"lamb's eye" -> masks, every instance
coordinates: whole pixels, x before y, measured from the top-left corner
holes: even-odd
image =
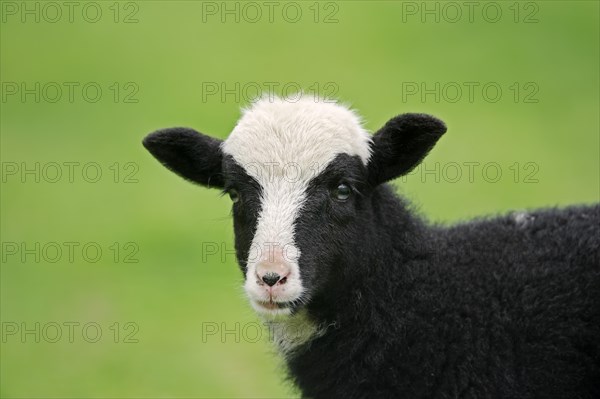
[[[336,199],[340,201],[344,201],[348,199],[350,196],[352,192],[351,187],[346,184],[341,183],[343,184],[339,184],[335,190],[333,190],[333,194],[335,198]]]
[[[229,189],[228,192],[230,198],[233,203],[237,203],[239,201],[240,197],[238,191],[234,189]]]

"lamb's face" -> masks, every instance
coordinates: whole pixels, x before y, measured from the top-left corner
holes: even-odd
[[[366,186],[368,176],[366,167],[370,154],[370,135],[364,131],[357,116],[342,106],[305,100],[298,103],[274,102],[259,102],[246,111],[229,137],[222,146],[224,187],[232,199],[237,258],[245,277],[245,290],[254,309],[261,313],[271,315],[289,314],[310,300],[312,294],[321,290],[330,274],[329,269],[342,247],[336,229],[359,228],[351,223],[359,205],[356,198]]]
[[[338,271],[332,267],[339,264],[345,249],[359,245],[364,221],[359,218],[370,205],[369,195],[376,186],[408,172],[417,165],[446,130],[443,122],[424,114],[403,114],[392,119],[372,137],[364,131],[357,116],[344,106],[304,98],[294,103],[277,99],[273,101],[261,100],[246,111],[226,141],[220,141],[187,128],[174,128],[157,131],[144,139],[144,146],[168,168],[186,179],[213,188],[220,188],[229,194],[232,200],[237,257],[245,278],[245,290],[253,306],[258,312],[269,315],[289,315],[328,288],[328,282],[335,281]]]

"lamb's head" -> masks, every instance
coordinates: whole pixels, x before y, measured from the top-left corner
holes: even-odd
[[[153,133],[144,140],[145,147],[168,168],[188,180],[227,192],[233,203],[233,217],[237,258],[245,279],[245,290],[252,305],[258,312],[269,315],[287,315],[293,313],[336,281],[335,265],[339,266],[348,250],[352,251],[363,232],[364,216],[372,206],[372,194],[378,185],[408,172],[417,165],[446,130],[442,122],[430,116],[421,114],[405,114],[393,118],[372,137],[364,130],[358,116],[346,106],[304,98],[296,102],[262,99],[247,109],[225,142],[186,128],[170,128]]]

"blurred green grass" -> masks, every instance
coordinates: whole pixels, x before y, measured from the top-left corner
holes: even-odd
[[[1,318],[3,323],[97,322],[104,334],[98,343],[88,343],[76,335],[74,342],[36,343],[32,337],[6,336],[1,343],[0,395],[7,398],[68,397],[154,398],[159,397],[293,397],[298,395],[282,378],[282,363],[267,342],[235,342],[235,336],[201,338],[203,323],[223,323],[230,328],[258,321],[241,294],[242,277],[232,256],[204,258],[202,243],[213,242],[234,248],[228,200],[209,190],[189,185],[160,166],[140,145],[143,135],[158,128],[184,124],[223,139],[234,125],[241,105],[230,95],[223,101],[216,95],[203,102],[203,82],[247,83],[296,82],[306,89],[334,81],[338,97],[354,106],[365,118],[366,127],[374,131],[395,113],[428,112],[445,120],[450,130],[426,160],[428,170],[455,162],[498,163],[504,175],[497,183],[486,182],[478,168],[471,184],[462,166],[463,177],[454,183],[418,172],[395,183],[432,221],[449,222],[516,209],[596,202],[599,198],[599,3],[586,1],[539,1],[538,24],[513,23],[506,3],[501,3],[506,16],[494,24],[477,17],[473,23],[419,22],[419,18],[402,19],[402,2],[373,1],[338,2],[337,24],[313,23],[309,9],[312,3],[300,3],[307,17],[293,24],[276,17],[275,21],[221,23],[217,17],[202,21],[202,3],[191,1],[138,1],[138,24],[113,23],[107,2],[99,2],[107,17],[93,24],[76,17],[74,23],[24,23],[7,15],[0,29],[0,75],[2,82],[97,82],[105,89],[101,101],[22,102],[12,97],[0,103],[1,157],[4,163],[98,162],[104,174],[99,183],[88,183],[76,175],[75,182],[37,183],[8,176],[1,190],[1,241],[7,243],[98,242],[105,251],[100,262],[37,262],[7,255],[1,266]],[[496,104],[482,100],[449,102],[411,96],[404,102],[402,88],[405,82],[442,82],[497,82],[505,91]],[[108,87],[114,82],[134,82],[139,88],[137,103],[113,102]],[[108,247],[113,243],[135,242],[139,263],[114,262]],[[515,82],[538,84],[537,103],[514,102],[508,87]],[[131,322],[138,324],[137,343],[113,343],[111,324]],[[137,183],[113,183],[110,165],[138,164]],[[523,164],[537,164],[536,183],[525,183]],[[521,173],[516,183],[510,166],[518,161]]]

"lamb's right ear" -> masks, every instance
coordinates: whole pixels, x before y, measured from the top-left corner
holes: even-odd
[[[416,167],[433,147],[441,136],[446,132],[446,126],[442,121],[432,116],[424,114],[402,114],[391,119],[373,136],[372,151],[368,166],[369,182],[374,186],[406,174]]]
[[[224,182],[222,171],[222,161],[221,140],[207,136],[189,128],[176,127],[160,130],[150,134],[143,140],[144,147],[158,160],[166,167],[180,176],[190,181],[214,188],[223,188]]]

